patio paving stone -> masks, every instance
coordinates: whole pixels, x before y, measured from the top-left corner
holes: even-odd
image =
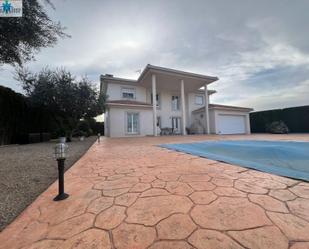
[[[107,232],[102,230],[95,229],[91,229],[86,231],[85,231],[67,240],[58,247],[60,249],[73,249],[98,248],[111,249],[111,244],[109,236]]]
[[[95,226],[102,229],[109,230],[110,230],[116,227],[120,224],[122,223],[126,216],[125,213],[126,208],[121,206],[114,206],[102,212],[96,217]]]
[[[192,234],[189,239],[189,242],[197,248],[200,249],[210,248],[213,249],[227,249],[225,248],[234,249],[243,249],[243,247],[233,240],[224,234],[220,232],[211,230],[199,229]]]
[[[184,239],[190,235],[197,227],[193,222],[189,216],[190,215],[182,214],[174,214],[158,223],[156,227],[158,232],[158,238],[161,239],[166,239],[175,240]]]
[[[91,202],[87,209],[87,213],[88,212],[92,213],[97,214],[106,209],[112,206],[114,201],[115,200],[111,197],[101,197],[96,199],[92,202]]]
[[[270,218],[274,223],[274,224],[278,226],[280,230],[284,232],[284,233],[289,239],[294,240],[309,240],[309,232],[308,234],[309,228],[309,223],[306,221],[294,215],[290,214],[286,214],[270,212],[266,212]]]
[[[191,194],[191,193],[195,191],[187,184],[182,182],[177,182],[171,181],[173,182],[168,182],[166,186],[166,190],[173,194],[179,195],[183,195],[187,196]]]
[[[288,213],[288,210],[286,206],[280,201],[269,196],[265,195],[263,195],[249,194],[248,197],[250,201],[254,203],[259,205],[266,210],[271,211],[277,212]]]
[[[94,144],[90,149],[65,175],[65,191],[70,194],[69,198],[60,202],[54,202],[53,197],[57,194],[58,182],[54,183],[43,193],[12,223],[0,234],[0,249],[58,249],[75,248],[160,249],[250,248],[299,249],[309,248],[309,183],[257,171],[169,150],[156,146],[159,144],[173,142],[177,143],[206,140],[233,139],[242,139],[309,140],[309,135],[279,135],[273,136],[264,134],[247,136],[179,136],[112,139],[102,138],[100,144]]]
[[[66,239],[71,237],[75,235],[92,227],[95,217],[95,215],[87,213],[86,212],[85,214],[72,218],[54,226],[51,226],[48,233],[46,237],[49,239]]]
[[[193,208],[191,215],[194,221],[202,227],[205,228],[219,230],[240,230],[252,228],[261,226],[266,225],[270,225],[271,223],[264,213],[264,210],[257,205],[251,203],[245,198],[220,197],[209,205],[198,205]]]
[[[295,199],[297,196],[290,191],[288,190],[283,189],[285,190],[271,190],[269,193],[269,195],[278,199],[282,201],[287,201]]]
[[[271,226],[267,226],[258,228],[254,229],[251,229],[243,231],[232,231],[227,233],[247,248],[262,248],[260,249],[267,248],[274,248],[287,249],[289,244],[288,245],[288,240],[281,232],[277,227]]]
[[[126,220],[129,223],[137,223],[142,224],[148,226],[152,226],[156,224],[156,223],[174,213],[184,213],[188,212],[193,204],[188,198],[183,196],[169,195],[170,196],[165,196],[147,197],[138,199],[132,206],[128,208],[127,213],[128,216]]]
[[[195,192],[189,196],[192,201],[196,204],[208,204],[212,202],[218,198],[218,196],[211,191],[203,191],[199,192]]]
[[[137,184],[133,186],[130,190],[130,192],[142,192],[146,190],[151,188],[151,185],[148,183],[137,183]]]
[[[124,194],[115,198],[115,204],[118,205],[127,206],[127,207],[134,203],[140,194],[138,193],[128,193]]]
[[[290,187],[290,191],[294,193],[296,195],[300,197],[309,199],[309,184],[307,183],[301,183],[297,185],[291,188]]]
[[[268,190],[262,187],[258,186],[253,182],[249,179],[249,181],[244,181],[244,179],[240,179],[242,180],[236,180],[234,187],[239,190],[242,191],[249,193],[258,194],[265,194],[269,191]]]
[[[309,201],[306,199],[302,198],[298,198],[292,201],[288,201],[287,204],[292,213],[309,221]]]
[[[191,245],[184,241],[159,241],[155,243],[148,249],[151,249],[183,249],[195,249]]]
[[[150,227],[146,227],[142,225],[128,224],[123,223],[113,231],[113,236],[115,247],[118,249],[129,249],[127,248],[141,249],[146,248],[151,245],[154,241],[156,237],[156,233],[154,228]]]
[[[309,247],[309,242],[297,242],[293,244],[290,248],[291,249],[308,249]]]
[[[220,196],[237,197],[246,197],[247,195],[247,193],[245,193],[234,188],[228,187],[218,187],[213,191],[216,195]]]

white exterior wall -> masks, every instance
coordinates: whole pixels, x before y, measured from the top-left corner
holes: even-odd
[[[110,136],[110,128],[109,130],[110,124],[109,113],[109,109],[107,108],[104,115],[104,135],[108,137]]]
[[[250,126],[249,113],[247,112],[242,111],[222,110],[210,109],[209,111],[209,115],[210,133],[213,134],[220,134],[219,127],[219,115],[235,115],[239,116],[239,115],[244,117],[246,121],[245,128],[246,126],[246,133],[250,135]],[[205,128],[205,115],[204,111],[200,111],[198,112],[193,114],[192,117],[192,122],[196,122],[199,121],[203,123],[204,130]]]
[[[206,125],[205,127],[206,122],[205,117],[205,112],[199,112],[192,114],[192,120],[191,118],[192,123],[201,124],[202,124],[203,129],[199,131],[193,130],[192,132],[196,133],[197,134],[203,134],[205,133]]]
[[[187,103],[188,107],[188,111],[187,116],[188,114],[187,122],[187,126],[190,127],[194,121],[193,116],[192,114],[191,116],[192,111],[196,110],[204,106],[205,104],[205,97],[203,93],[188,93]],[[195,102],[195,96],[202,96],[203,98],[203,104],[201,105],[197,105]]]
[[[112,137],[124,137],[153,135],[153,112],[151,108],[135,107],[130,108],[128,107],[110,107],[106,110],[105,117],[105,135]],[[179,91],[171,92],[173,91],[164,91],[159,88],[156,89],[159,96],[159,106],[157,109],[157,117],[160,117],[161,121],[161,128],[167,127],[172,128],[172,117],[182,117],[181,101],[180,102],[179,110],[176,111],[172,110],[172,96],[178,96],[181,100],[180,86],[179,87]],[[186,109],[185,108],[187,122],[186,127],[190,127],[193,122],[199,119],[203,125],[204,130],[205,132],[205,111],[192,114],[192,111],[200,108],[205,105],[205,97],[204,93],[194,92],[185,93]],[[132,84],[122,83],[124,84],[108,83],[107,86],[107,90],[108,100],[122,100],[122,88],[134,88],[136,98],[133,100],[142,102],[151,103],[151,89],[147,89],[144,87],[136,86]],[[246,130],[249,135],[250,129],[249,113],[244,111],[221,110],[217,109],[209,109],[209,116],[210,134],[219,134],[218,123],[218,115],[222,114],[237,115],[242,115],[245,117],[246,125]],[[126,112],[138,112],[140,121],[139,126],[139,134],[126,134]],[[203,96],[203,105],[197,105],[195,102],[195,96]]]
[[[109,131],[108,133],[110,137],[125,137],[140,136],[153,135],[152,122],[153,122],[152,109],[134,108],[126,108],[110,107],[109,110],[109,125]],[[126,113],[129,112],[139,113],[139,134],[127,134],[126,131]]]
[[[171,127],[171,117],[180,117],[182,116],[181,109],[181,100],[180,103],[180,107],[178,111],[176,111],[172,110],[172,96],[177,96],[181,97],[180,95],[180,91],[178,92],[170,92],[162,91],[159,89],[157,89],[157,95],[158,93],[160,97],[159,104],[161,104],[157,108],[157,114],[161,119],[161,127]],[[197,109],[203,106],[205,102],[204,103],[204,95],[201,93],[185,93],[186,109],[186,116],[187,122],[186,127],[190,127],[193,121],[192,115],[192,111]],[[195,97],[196,95],[201,96],[203,97],[203,105],[196,105],[195,102]],[[147,94],[146,101],[147,103],[151,103],[151,89],[147,89]]]
[[[146,88],[138,86],[124,84],[120,84],[111,83],[107,84],[107,90],[108,100],[119,100],[123,99],[122,96],[122,88],[130,88],[135,89],[136,99],[135,97],[134,101],[146,102]]]
[[[217,134],[216,129],[216,124],[217,124],[215,116],[216,114],[214,110],[212,109],[210,109],[209,112],[209,119],[210,133],[213,134]]]
[[[176,111],[172,110],[172,96],[179,96],[180,99],[180,92],[163,92],[159,90],[161,89],[157,89],[157,95],[158,93],[160,97],[159,103],[159,107],[157,107],[157,117],[161,117],[161,127],[172,127],[172,124],[171,117],[181,117],[181,101],[180,103],[180,107],[178,111]],[[151,103],[151,90],[149,90],[151,89],[147,90],[147,103]]]

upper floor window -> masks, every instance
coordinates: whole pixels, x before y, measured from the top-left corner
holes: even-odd
[[[203,105],[203,101],[204,99],[202,95],[195,95],[195,104],[198,105]]]
[[[179,96],[172,96],[172,110],[175,111],[179,110],[180,108],[180,100]]]
[[[160,95],[158,94],[156,94],[156,106],[159,107],[160,107]],[[153,104],[153,96],[151,92],[151,104]]]
[[[135,99],[136,97],[136,92],[134,88],[122,88],[122,98],[127,99]]]

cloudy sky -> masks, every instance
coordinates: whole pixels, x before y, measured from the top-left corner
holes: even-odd
[[[138,78],[137,70],[142,69],[148,64],[162,66],[214,76],[218,76],[220,80],[209,87],[218,91],[211,99],[212,103],[228,104],[252,107],[256,110],[261,110],[309,104],[309,0],[215,0],[170,0],[142,1],[66,0],[53,0],[56,10],[47,9],[54,21],[59,20],[65,27],[72,38],[61,40],[55,47],[42,50],[36,57],[36,61],[26,64],[31,70],[37,71],[48,64],[51,68],[63,66],[77,75],[86,75],[99,85],[99,74],[111,73],[119,77]],[[5,65],[0,70],[0,83],[21,92],[20,85],[13,78],[14,69]]]

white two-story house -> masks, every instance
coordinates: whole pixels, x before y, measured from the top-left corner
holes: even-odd
[[[148,64],[137,80],[132,80],[116,77],[108,74],[100,76],[101,86],[101,91],[108,96],[106,105],[105,120],[105,135],[111,137],[145,136],[149,135],[154,136],[165,134],[245,134],[250,132],[249,112],[253,110],[249,108],[212,104],[209,103],[209,95],[214,94],[215,90],[208,90],[208,85],[218,80],[219,78],[150,65]]]

